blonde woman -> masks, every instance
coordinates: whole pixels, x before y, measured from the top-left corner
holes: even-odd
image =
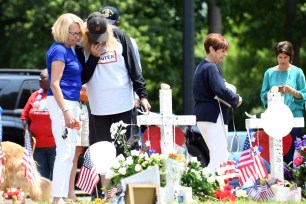
[[[70,174],[75,151],[76,141],[79,125],[77,117],[78,117],[78,102],[80,98],[80,92],[82,85],[81,80],[82,66],[76,56],[74,48],[84,34],[84,28],[82,19],[75,15],[70,13],[67,13],[62,15],[57,19],[52,28],[52,34],[55,41],[49,49],[46,55],[46,62],[48,71],[50,86],[48,90],[47,97],[48,108],[50,113],[50,117],[52,121],[52,130],[56,144],[56,156],[54,166],[53,175],[52,190],[53,202],[56,204],[60,204],[64,203],[68,195],[68,190]]]

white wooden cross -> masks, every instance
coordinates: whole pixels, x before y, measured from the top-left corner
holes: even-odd
[[[269,144],[270,164],[271,174],[272,178],[276,178],[283,182],[284,182],[283,150],[282,139],[274,138],[270,136],[269,137]],[[247,130],[247,132],[250,128],[255,129],[263,128],[263,124],[261,119],[256,118],[252,118],[250,119],[246,119],[245,122],[245,126]],[[286,194],[289,191],[283,186],[279,186],[274,188],[275,200],[284,201],[282,200],[284,193]],[[294,118],[294,122],[293,127],[304,127],[304,120],[303,116],[298,118]],[[276,102],[282,99],[276,95],[274,100],[278,100]]]
[[[174,153],[175,149],[175,145],[173,137],[173,126],[182,125],[196,125],[196,116],[192,115],[188,115],[182,116],[173,115],[172,110],[172,91],[168,85],[162,84],[159,91],[160,105],[160,114],[155,114],[141,115],[137,116],[137,125],[156,125],[160,126],[161,132],[161,139],[160,144],[162,153],[166,155],[170,153]]]

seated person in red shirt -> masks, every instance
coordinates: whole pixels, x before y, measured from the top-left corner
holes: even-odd
[[[56,149],[55,141],[52,132],[51,125],[51,121],[47,107],[47,91],[49,86],[48,81],[48,74],[47,69],[43,69],[40,74],[40,89],[34,92],[29,98],[24,108],[20,118],[22,120],[25,130],[29,132],[36,140],[36,145],[34,153],[34,160],[37,162],[39,171],[42,176],[51,180],[52,180],[54,161],[55,161]]]

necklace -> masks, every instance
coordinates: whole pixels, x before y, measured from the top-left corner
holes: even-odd
[[[32,108],[43,110],[41,111],[46,111],[48,110],[46,104],[44,103],[42,103],[42,95],[44,91],[41,87],[38,91],[38,95],[36,96],[35,101],[33,104],[34,107]]]

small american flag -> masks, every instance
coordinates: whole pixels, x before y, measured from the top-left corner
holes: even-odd
[[[247,195],[255,200],[259,200],[260,196],[260,185],[254,184],[254,186],[248,191]]]
[[[300,194],[298,188],[297,190],[297,186],[295,183],[291,188],[289,192],[285,195],[284,201],[288,201],[290,197],[297,195],[299,196]]]
[[[115,196],[118,191],[118,188],[114,187],[110,190],[108,190],[106,197],[109,198],[111,198]]]
[[[25,134],[25,143],[24,152],[22,160],[22,165],[25,169],[25,177],[27,177],[30,181],[32,184],[36,181],[34,173],[35,165],[34,160],[32,154],[32,150],[30,142],[30,135],[28,131],[26,131]]]
[[[85,151],[83,166],[81,167],[78,179],[76,185],[78,187],[84,191],[89,194],[91,194],[99,180],[99,178],[98,174],[95,169],[93,163],[90,158],[90,152],[88,148],[86,152]]]
[[[251,148],[250,144],[249,137],[246,137],[246,138],[243,149],[240,159],[238,163],[238,168],[240,176],[239,181],[241,186],[243,186],[245,182],[251,179],[252,182],[255,183],[256,179],[261,178],[267,177],[268,173],[262,159],[259,154],[255,155],[253,153],[253,148]]]
[[[265,183],[261,188],[260,195],[260,199],[264,201],[271,200],[272,197],[273,199],[274,195],[274,194],[272,190],[269,185],[265,182]]]

